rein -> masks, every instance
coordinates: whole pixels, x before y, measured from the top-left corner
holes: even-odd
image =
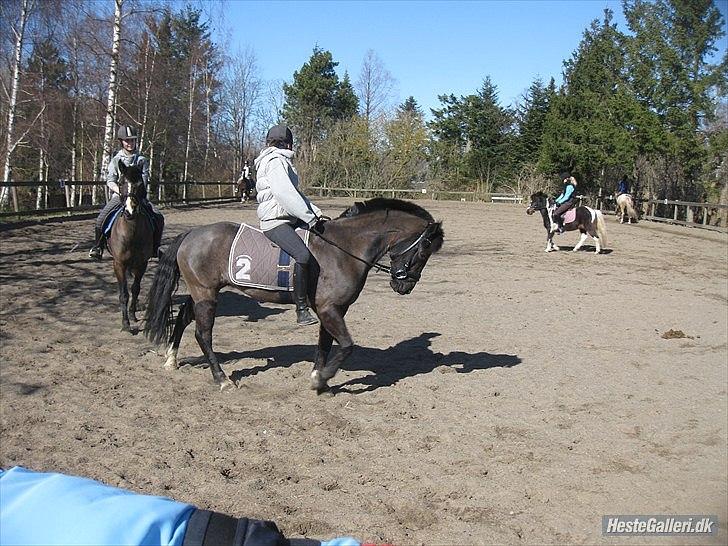
[[[336,243],[325,237],[320,233],[314,230],[310,230],[315,234],[324,241],[338,249],[347,255],[367,265],[373,269],[378,272],[385,272],[391,274],[391,269],[389,266],[382,264],[378,262],[370,262],[349,252]]]
[[[311,230],[324,241],[338,249],[347,255],[369,266],[378,272],[385,272],[391,275],[391,267],[380,263],[381,262],[371,262],[366,260],[351,253],[336,243],[325,237],[320,233],[314,230]],[[424,238],[431,224],[430,222],[421,233],[416,240],[403,250],[396,253],[391,253],[389,258],[398,258],[417,246]]]

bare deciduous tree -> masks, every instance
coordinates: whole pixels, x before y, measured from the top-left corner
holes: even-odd
[[[356,90],[359,98],[362,115],[369,124],[388,107],[393,94],[396,81],[373,49],[367,51],[363,62],[359,77],[356,83]]]

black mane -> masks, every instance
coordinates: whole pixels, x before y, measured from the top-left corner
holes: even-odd
[[[418,205],[411,202],[397,199],[379,198],[375,198],[362,202],[357,202],[342,213],[338,218],[352,217],[383,210],[395,210],[405,212],[416,216],[430,223],[434,223],[434,220],[430,213]]]

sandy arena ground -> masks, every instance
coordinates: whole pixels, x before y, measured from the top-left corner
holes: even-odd
[[[399,296],[390,289],[386,275],[372,273],[361,296],[346,319],[357,346],[351,359],[331,382],[338,394],[319,398],[308,387],[318,328],[296,328],[293,307],[257,304],[233,291],[225,292],[214,332],[215,347],[228,373],[237,372],[242,388],[218,392],[189,327],[179,353],[186,365],[174,373],[162,370],[163,359],[143,337],[121,333],[115,282],[110,259],[95,264],[86,258],[92,232],[92,220],[63,221],[0,231],[0,411],[0,467],[16,465],[86,476],[142,493],[162,495],[226,513],[274,520],[287,535],[325,538],[350,534],[368,542],[433,545],[570,543],[659,544],[728,542],[727,412],[728,364],[728,237],[723,234],[643,222],[629,227],[608,217],[609,253],[597,256],[590,251],[545,253],[541,217],[527,217],[524,206],[422,201],[433,216],[444,221],[445,245],[430,261],[412,295]],[[605,514],[714,514],[720,519],[717,535],[706,538],[602,538],[601,517]],[[168,228],[164,241],[194,226],[222,220],[255,222],[253,204],[165,210]],[[337,216],[353,200],[317,200],[327,214]],[[564,249],[574,245],[579,237],[572,232],[557,239]],[[154,260],[141,288],[144,299],[157,264]],[[663,332],[680,330],[687,337],[664,339]]]

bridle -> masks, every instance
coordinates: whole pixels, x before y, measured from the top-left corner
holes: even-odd
[[[371,262],[355,255],[346,250],[336,243],[327,238],[322,234],[314,230],[312,230],[319,238],[338,249],[347,255],[367,265],[371,268],[378,272],[384,272],[389,274],[393,280],[405,280],[409,278],[418,281],[420,277],[420,273],[412,273],[408,270],[411,266],[410,260],[415,256],[415,251],[404,264],[404,266],[392,271],[391,267],[381,263],[379,261]],[[421,234],[410,244],[405,249],[389,254],[391,260],[402,256],[419,245],[420,242],[426,241],[428,246],[433,242],[425,236],[430,228],[435,223],[429,222]],[[389,251],[389,247],[385,252]]]
[[[415,256],[416,252],[413,252],[411,256],[406,260],[403,267],[399,268],[392,272],[390,267],[390,272],[392,279],[399,280],[405,280],[409,278],[417,282],[420,278],[420,273],[412,273],[408,270],[411,266],[411,259]],[[409,245],[404,250],[393,253],[388,254],[392,260],[404,255],[412,249],[417,247],[421,241],[426,241],[428,246],[430,246],[432,242],[430,239],[425,237],[432,223],[428,223],[423,232]]]

